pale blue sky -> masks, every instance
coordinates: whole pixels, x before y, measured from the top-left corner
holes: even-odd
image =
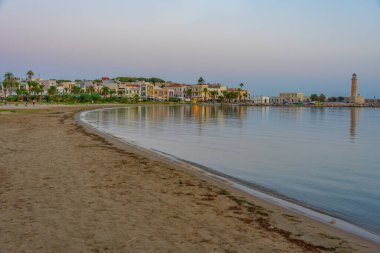
[[[323,92],[330,96],[349,95],[351,73],[357,72],[360,79],[358,92],[368,97],[380,97],[380,5],[378,0],[129,0],[4,0],[0,2],[0,74],[9,71],[22,76],[29,68],[46,78],[91,79],[106,75],[113,77],[122,75],[139,76],[155,76],[174,81],[193,83],[202,75],[207,82],[221,82],[231,86],[244,82],[254,94],[274,95],[281,91],[301,91],[307,94]]]

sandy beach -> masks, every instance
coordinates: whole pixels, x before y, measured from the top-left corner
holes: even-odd
[[[77,112],[97,106],[46,106],[38,108],[22,110],[0,107],[0,252],[228,252],[380,252],[380,245],[313,220],[244,193],[215,180],[145,153],[117,140],[92,131],[77,122]]]

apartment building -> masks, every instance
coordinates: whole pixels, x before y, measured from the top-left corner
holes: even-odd
[[[206,84],[199,84],[197,85],[192,85],[191,88],[191,97],[192,99],[196,99],[198,101],[207,101],[209,98],[208,85]]]

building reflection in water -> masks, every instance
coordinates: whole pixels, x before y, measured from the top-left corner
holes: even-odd
[[[357,120],[359,113],[360,115],[361,108],[351,108],[351,114],[350,131],[350,138],[352,142],[354,142],[356,138],[357,134]]]

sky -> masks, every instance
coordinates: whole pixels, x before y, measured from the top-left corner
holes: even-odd
[[[105,76],[153,76],[182,83],[195,83],[201,75],[209,83],[219,82],[231,87],[243,82],[254,95],[276,95],[280,92],[324,93],[329,96],[350,95],[351,76],[355,71],[359,78],[359,93],[367,97],[380,97],[380,0],[106,0],[0,0],[0,75],[9,71],[21,77],[30,69],[45,79],[93,79]]]

